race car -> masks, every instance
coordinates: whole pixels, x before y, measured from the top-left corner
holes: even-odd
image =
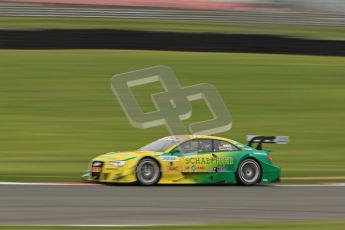
[[[138,183],[142,185],[171,184],[216,184],[223,183],[228,184],[253,185],[260,183],[268,183],[280,181],[281,169],[272,163],[272,158],[271,151],[262,150],[263,143],[283,143],[287,142],[286,137],[266,136],[248,136],[249,144],[245,145],[230,139],[220,137],[200,135],[178,135],[176,136],[170,136],[159,139],[135,151],[121,152],[110,152],[92,159],[88,168],[82,177],[88,181],[104,183]],[[258,144],[254,149],[253,144]]]

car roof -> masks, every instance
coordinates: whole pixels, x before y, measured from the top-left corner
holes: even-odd
[[[221,137],[216,136],[200,135],[175,135],[171,136],[167,136],[162,138],[170,139],[174,139],[181,143],[191,140],[196,139],[204,139],[221,140],[226,141],[233,144],[239,144],[239,143],[233,140]],[[166,149],[166,151],[169,151],[175,148],[178,144],[176,144]]]
[[[232,142],[233,140],[226,138],[216,136],[202,135],[175,135],[171,136],[164,137],[166,138],[170,138],[183,139],[187,140],[198,139],[208,139],[219,140],[223,140]]]

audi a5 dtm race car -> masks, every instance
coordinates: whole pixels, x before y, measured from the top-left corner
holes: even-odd
[[[199,135],[179,135],[165,137],[155,141],[143,147],[138,150],[125,152],[112,152],[101,155],[91,160],[89,167],[82,177],[88,181],[107,183],[138,183],[144,185],[167,184],[213,184],[217,183],[249,185],[254,185],[260,183],[267,183],[276,182],[280,180],[281,171],[279,167],[273,164],[271,152],[262,149],[263,143],[275,143],[284,144],[288,142],[288,137],[280,136],[248,136],[248,146],[232,140],[220,137]],[[258,144],[254,149],[253,144]]]

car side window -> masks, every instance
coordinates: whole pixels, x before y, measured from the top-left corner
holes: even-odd
[[[209,152],[213,152],[212,147],[212,140],[206,139],[199,139],[201,140],[197,140],[199,141],[199,145],[198,152],[201,153]]]
[[[199,153],[208,152],[212,152],[212,140],[206,139],[201,139],[197,140],[191,140],[184,143],[183,143],[177,147],[180,151],[182,153]]]
[[[222,140],[214,140],[213,147],[213,151],[216,152],[232,151],[236,151],[240,149],[230,143]]]
[[[191,140],[189,141],[188,141],[179,145],[177,148],[179,148],[179,149],[181,153],[197,153],[198,151],[198,144],[197,140]]]

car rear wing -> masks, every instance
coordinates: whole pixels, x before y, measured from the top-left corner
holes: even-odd
[[[251,135],[247,135],[248,146],[252,147],[254,143],[258,143],[256,147],[257,150],[262,150],[263,143],[282,144],[287,144],[289,141],[289,136],[267,136]]]

